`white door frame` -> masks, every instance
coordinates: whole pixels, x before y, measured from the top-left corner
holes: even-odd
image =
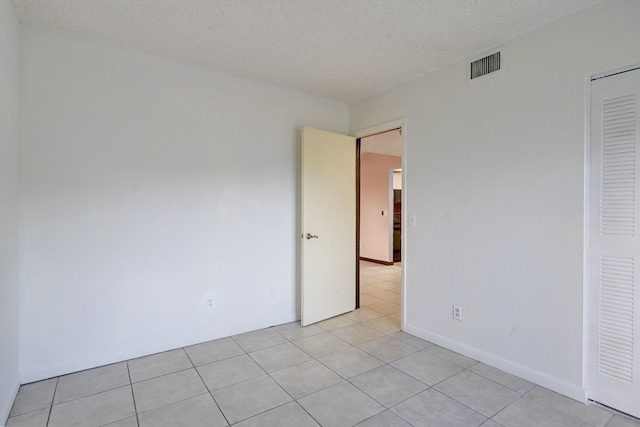
[[[406,163],[406,149],[407,145],[406,130],[406,117],[394,120],[355,131],[349,134],[358,139],[399,128],[401,128],[402,148],[402,168],[403,172],[402,177],[402,220],[401,252],[403,255],[401,269],[401,329],[405,330],[406,312],[405,308],[406,306],[406,277],[407,265],[406,250],[408,217],[406,208],[407,204]]]
[[[587,402],[589,398],[589,383],[588,372],[591,361],[589,355],[589,330],[592,319],[590,315],[590,277],[589,270],[590,248],[590,218],[591,188],[590,189],[591,160],[591,81],[611,76],[640,68],[640,63],[633,65],[612,70],[602,73],[586,76],[585,81],[585,100],[584,113],[585,117],[584,126],[585,143],[584,160],[584,186],[583,227],[583,345],[583,357],[582,378],[583,402]]]

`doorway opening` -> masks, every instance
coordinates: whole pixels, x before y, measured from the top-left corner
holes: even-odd
[[[376,133],[369,134],[358,139],[358,237],[357,241],[358,257],[358,285],[356,291],[357,307],[370,310],[372,315],[388,316],[396,321],[400,327],[402,312],[402,200],[402,127],[396,126]]]

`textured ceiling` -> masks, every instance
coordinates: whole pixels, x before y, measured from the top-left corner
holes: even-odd
[[[203,65],[217,71],[341,101],[354,102],[475,54],[512,37],[598,3],[603,0],[13,0],[22,22],[91,39],[95,39],[177,57]]]

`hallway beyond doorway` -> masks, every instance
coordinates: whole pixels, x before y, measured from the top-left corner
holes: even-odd
[[[360,260],[360,307],[388,317],[399,330],[400,326],[401,312],[401,263],[396,263],[392,265],[386,265]]]

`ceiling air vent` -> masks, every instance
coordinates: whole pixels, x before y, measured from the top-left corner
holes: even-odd
[[[470,62],[470,79],[472,80],[486,75],[501,70],[501,54],[499,51],[492,54],[476,60]]]

